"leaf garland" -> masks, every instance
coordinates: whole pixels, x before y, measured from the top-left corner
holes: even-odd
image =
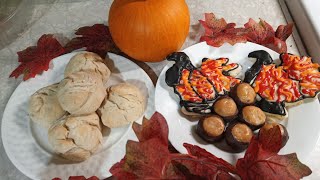
[[[108,26],[101,24],[95,24],[92,26],[88,26],[82,27],[75,31],[76,36],[72,39],[63,47],[52,34],[46,34],[40,37],[36,46],[29,47],[19,52],[18,53],[20,65],[9,75],[16,78],[23,74],[23,80],[27,80],[36,76],[36,75],[48,70],[51,60],[61,55],[83,48],[88,51],[96,53],[105,59],[107,52],[111,52],[123,55],[112,39]],[[219,47],[225,43],[228,43],[233,45],[237,43],[243,43],[248,41],[260,44],[281,53],[287,51],[287,47],[285,40],[292,34],[293,24],[280,25],[275,32],[272,27],[268,23],[261,19],[259,23],[258,23],[251,19],[241,28],[236,28],[236,23],[227,23],[224,18],[219,19],[212,13],[205,13],[205,20],[200,20],[200,22],[205,29],[205,34],[200,39],[200,41],[206,41],[209,46]]]
[[[248,41],[262,45],[271,49],[279,53],[283,53],[287,51],[286,39],[292,34],[293,28],[292,22],[287,25],[280,25],[275,32],[272,26],[262,19],[258,23],[250,18],[248,22],[243,27],[239,28],[235,28],[236,24],[234,23],[227,23],[224,18],[219,19],[212,13],[205,13],[205,20],[199,20],[200,24],[204,27],[205,31],[204,35],[200,37],[200,41],[206,41],[209,46],[219,47],[225,43],[233,45],[237,43],[244,43]]]

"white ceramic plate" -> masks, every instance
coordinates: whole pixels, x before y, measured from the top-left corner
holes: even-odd
[[[79,163],[71,163],[54,155],[51,147],[47,139],[47,131],[31,121],[28,116],[27,108],[29,97],[36,91],[41,88],[60,81],[63,77],[63,73],[66,65],[69,61],[76,53],[71,53],[55,58],[50,65],[50,69],[42,74],[37,76],[33,79],[21,83],[16,89],[9,100],[3,115],[2,124],[2,139],[6,153],[14,165],[24,174],[32,179],[51,179],[55,177],[59,177],[66,180],[70,176],[83,175],[87,177],[96,176],[100,178],[105,178],[111,175],[109,172],[110,167],[124,157],[125,153],[125,145],[128,138],[126,134],[132,126],[130,124],[124,127],[111,129],[109,136],[104,136],[103,147],[95,154],[86,161]],[[110,79],[106,86],[124,81],[131,83],[139,87],[146,96],[148,103],[147,109],[145,115],[150,118],[154,110],[154,86],[148,75],[138,66],[131,61],[123,57],[113,54],[109,54],[110,61],[108,61],[108,66],[112,72]]]
[[[243,153],[229,153],[220,149],[213,145],[205,142],[194,132],[198,121],[185,116],[180,111],[179,100],[178,96],[174,93],[173,88],[169,87],[165,82],[165,74],[168,68],[172,66],[173,62],[170,62],[163,70],[160,75],[157,84],[155,94],[155,100],[156,110],[164,115],[169,125],[169,138],[173,146],[181,153],[188,153],[183,146],[184,142],[200,146],[218,157],[220,157],[233,164],[235,164],[236,160],[244,155]],[[282,149],[280,153],[288,153],[297,152],[299,159],[303,162],[307,160],[307,155],[314,150],[320,135],[320,120],[319,122],[320,106],[318,100],[315,98],[301,105],[289,108],[289,119],[282,122],[287,128],[290,137],[286,146]],[[251,43],[241,43],[233,46],[226,44],[218,48],[208,46],[205,42],[197,44],[186,49],[184,51],[190,58],[194,65],[198,67],[204,57],[213,58],[226,57],[230,59],[230,63],[233,62],[241,64],[243,69],[240,77],[243,77],[244,73],[255,61],[252,59],[247,57],[250,52],[257,50],[266,50],[275,59],[279,59],[279,54],[269,49],[259,45]]]

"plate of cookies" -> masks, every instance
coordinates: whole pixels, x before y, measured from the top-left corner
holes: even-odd
[[[318,97],[320,90],[320,79],[319,64],[313,62],[310,57],[294,55],[287,53],[280,54],[268,48],[252,43],[241,43],[234,45],[225,44],[219,48],[211,47],[204,42],[189,47],[181,52],[175,52],[167,56],[168,64],[160,74],[155,91],[155,100],[156,110],[162,114],[167,120],[169,128],[169,139],[173,146],[181,153],[187,153],[182,143],[188,143],[198,145],[218,157],[222,158],[235,165],[237,159],[242,158],[253,135],[276,126],[281,129],[283,149],[279,153],[287,153],[296,152],[302,162],[308,161],[308,155],[314,150],[320,136],[320,122],[318,117],[320,113],[320,106]]]
[[[154,111],[154,86],[151,80],[144,70],[131,61],[123,57],[110,53],[103,59],[96,54],[89,52],[74,52],[56,58],[51,62],[49,70],[27,81],[22,82],[13,93],[5,109],[2,122],[2,140],[8,157],[19,170],[31,179],[51,179],[55,177],[66,179],[71,175],[79,175],[90,176],[95,175],[101,179],[110,176],[108,169],[125,155],[125,144],[128,139],[126,135],[130,129],[133,121],[141,122],[143,116],[150,117]]]

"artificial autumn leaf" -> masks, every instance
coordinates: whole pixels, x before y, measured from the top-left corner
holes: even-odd
[[[275,127],[267,131],[263,132],[267,134],[258,135],[261,137],[253,137],[245,154],[244,158],[239,159],[237,162],[236,167],[241,178],[247,180],[264,179],[277,180],[288,179],[292,180],[296,179],[300,179],[311,174],[311,170],[305,165],[300,162],[297,157],[295,153],[290,154],[286,155],[279,155],[277,154],[280,149],[282,141],[281,136],[281,132],[279,127]]]
[[[293,23],[289,23],[288,25],[280,25],[277,29],[275,33],[275,36],[281,40],[283,41],[287,41],[285,40],[292,34],[293,30]]]
[[[267,132],[263,131],[260,132],[258,137],[259,142],[263,149],[267,150],[272,153],[278,153],[282,147],[282,139],[281,130],[279,126],[274,126],[274,127],[269,129]]]
[[[55,58],[65,53],[65,50],[57,40],[52,34],[46,34],[41,36],[37,43],[37,46],[33,46],[29,47],[22,51],[17,52],[18,56],[18,60],[20,64],[10,75],[10,77],[14,77],[16,78],[23,74],[23,80],[26,80],[34,77],[38,74],[40,74],[44,71],[47,71],[49,68],[50,61]]]
[[[129,178],[122,175],[124,174],[119,174],[119,172],[126,172],[131,178],[135,176],[139,178],[152,179],[160,179],[171,178],[165,176],[165,167],[169,164],[170,160],[170,153],[167,146],[163,145],[160,139],[156,138],[153,138],[143,142],[128,141],[126,147],[126,153],[124,161],[121,162],[115,166],[113,166],[110,170],[114,177],[118,179],[122,178],[125,179]],[[121,168],[122,170],[117,169]]]
[[[118,179],[125,179],[148,178],[177,178],[178,174],[174,172],[172,165],[170,165],[170,153],[168,149],[168,126],[165,119],[160,113],[156,112],[151,118],[150,120],[144,119],[142,125],[135,123],[132,126],[140,142],[128,141],[126,147],[126,155],[120,162],[115,164],[110,170],[114,177]],[[173,171],[168,172],[166,171],[166,167],[167,167]]]
[[[175,170],[180,172],[181,179],[215,179],[215,177],[221,177],[216,179],[226,179],[235,180],[235,179],[232,175],[227,172],[223,171],[221,171],[212,163],[204,161],[201,159],[193,158],[188,155],[180,155],[176,158],[173,158],[171,163],[172,163],[177,170]]]
[[[211,36],[222,31],[228,29],[233,28],[237,25],[234,23],[227,23],[224,18],[219,19],[215,17],[216,16],[212,13],[205,13],[205,21],[199,20],[199,21],[205,28],[205,34],[209,36]]]
[[[288,37],[292,34],[293,28],[293,23],[289,23],[288,25],[280,25],[277,29],[275,33],[275,37],[273,37],[272,41],[271,41],[267,44],[265,44],[263,45],[277,52],[282,53],[287,52],[287,47],[286,42],[285,42]]]
[[[250,18],[248,22],[243,26],[248,29],[248,33],[247,35],[248,41],[262,45],[267,47],[279,53],[283,53],[287,51],[287,46],[285,42],[286,39],[291,35],[293,26],[289,24],[289,25],[286,26],[282,25],[277,28],[277,33],[273,30],[272,26],[265,21],[261,19],[260,19],[259,23],[255,22],[254,20]],[[290,25],[291,27],[291,33],[290,30]]]
[[[272,38],[275,37],[275,33],[271,25],[269,24],[265,21],[261,19],[260,19],[259,23],[255,22],[254,20],[250,18],[248,22],[244,25],[245,27],[245,28],[249,29],[249,31],[247,35],[248,41],[253,42],[259,44],[267,44],[271,42],[272,42]]]
[[[184,143],[184,147],[187,149],[188,153],[187,155],[174,155],[173,153],[171,160],[187,179],[194,177],[202,178],[207,179],[214,179],[214,177],[220,177],[220,179],[235,179],[231,174],[237,174],[235,167],[230,164],[222,159],[215,156],[206,151],[206,150],[194,145]]]
[[[108,51],[109,52],[119,53],[120,51],[116,46],[112,39],[108,26],[107,26],[103,24],[96,24],[92,26],[87,26],[79,28],[75,33],[75,34],[79,36],[72,39],[72,40],[67,43],[65,47],[68,53],[81,48],[86,48],[86,50],[92,52],[96,53],[102,57],[104,59]]]
[[[207,162],[212,163],[220,170],[222,170],[226,172],[229,172],[233,174],[237,174],[237,172],[236,168],[229,163],[222,159],[217,157],[203,149],[197,146],[186,143],[183,144],[187,150],[189,155],[191,155],[200,159]]]
[[[159,138],[165,146],[168,146],[168,126],[165,119],[160,113],[156,112],[155,112],[151,118],[152,119],[148,120],[144,118],[143,121],[142,125],[138,125],[140,124],[134,122],[132,127],[134,131],[140,142],[143,142],[150,139],[155,138]]]
[[[127,158],[123,158],[121,161],[115,164],[110,168],[109,172],[113,174],[113,177],[115,177],[120,180],[122,179],[126,180],[124,179],[137,179],[138,177],[133,173],[127,171],[124,167],[125,167],[126,159]]]
[[[268,42],[270,43],[264,44],[262,45],[273,50],[279,53],[283,53],[287,52],[287,46],[286,42],[279,39],[279,38],[274,37],[273,36],[272,41]]]
[[[83,176],[73,176],[69,177],[69,180],[99,180],[99,178],[95,176],[93,176],[89,178],[88,179]]]
[[[205,16],[205,21],[201,20],[198,21],[201,23],[205,30],[205,35],[200,38],[200,41],[206,41],[208,45],[215,46],[213,47],[218,47],[224,44],[225,43],[229,43],[233,45],[240,42],[246,42],[247,40],[246,36],[244,36],[246,32],[247,31],[243,28],[235,28],[236,23],[227,23],[224,18],[219,19],[215,17],[216,16],[212,13],[206,13]]]
[[[212,46],[215,47],[219,47],[223,45],[224,43],[228,43],[232,45],[236,44],[237,43],[243,43],[247,42],[246,38],[243,36],[235,36],[227,34],[221,33],[218,34],[212,37],[206,36],[201,37],[200,39],[201,43],[202,41],[206,41],[207,44]]]

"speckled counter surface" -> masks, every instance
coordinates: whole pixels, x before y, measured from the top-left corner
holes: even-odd
[[[85,25],[92,25],[96,23],[106,23],[108,18],[108,11],[112,2],[111,0],[81,0],[73,1],[59,0],[54,3],[49,4],[43,3],[37,3],[33,6],[27,7],[32,9],[27,25],[20,34],[2,49],[0,51],[0,116],[2,120],[3,112],[10,96],[14,90],[21,81],[21,78],[17,79],[9,78],[9,74],[18,66],[17,56],[16,52],[24,49],[29,46],[34,44],[41,35],[47,33],[62,34],[68,38],[72,37],[74,30]],[[183,49],[198,42],[200,37],[199,27],[198,20],[204,18],[204,12],[213,12],[219,17],[223,17],[229,22],[234,22],[241,26],[247,22],[250,17],[256,20],[261,18],[267,21],[275,28],[281,24],[287,24],[277,0],[236,0],[186,0],[189,6],[191,17],[191,22],[190,33],[183,47]],[[0,138],[0,180],[18,179],[22,180],[27,178],[15,168],[8,158],[3,148],[3,145]],[[148,64],[158,76],[167,62]],[[292,53],[299,54],[292,36],[288,41],[288,51]]]

